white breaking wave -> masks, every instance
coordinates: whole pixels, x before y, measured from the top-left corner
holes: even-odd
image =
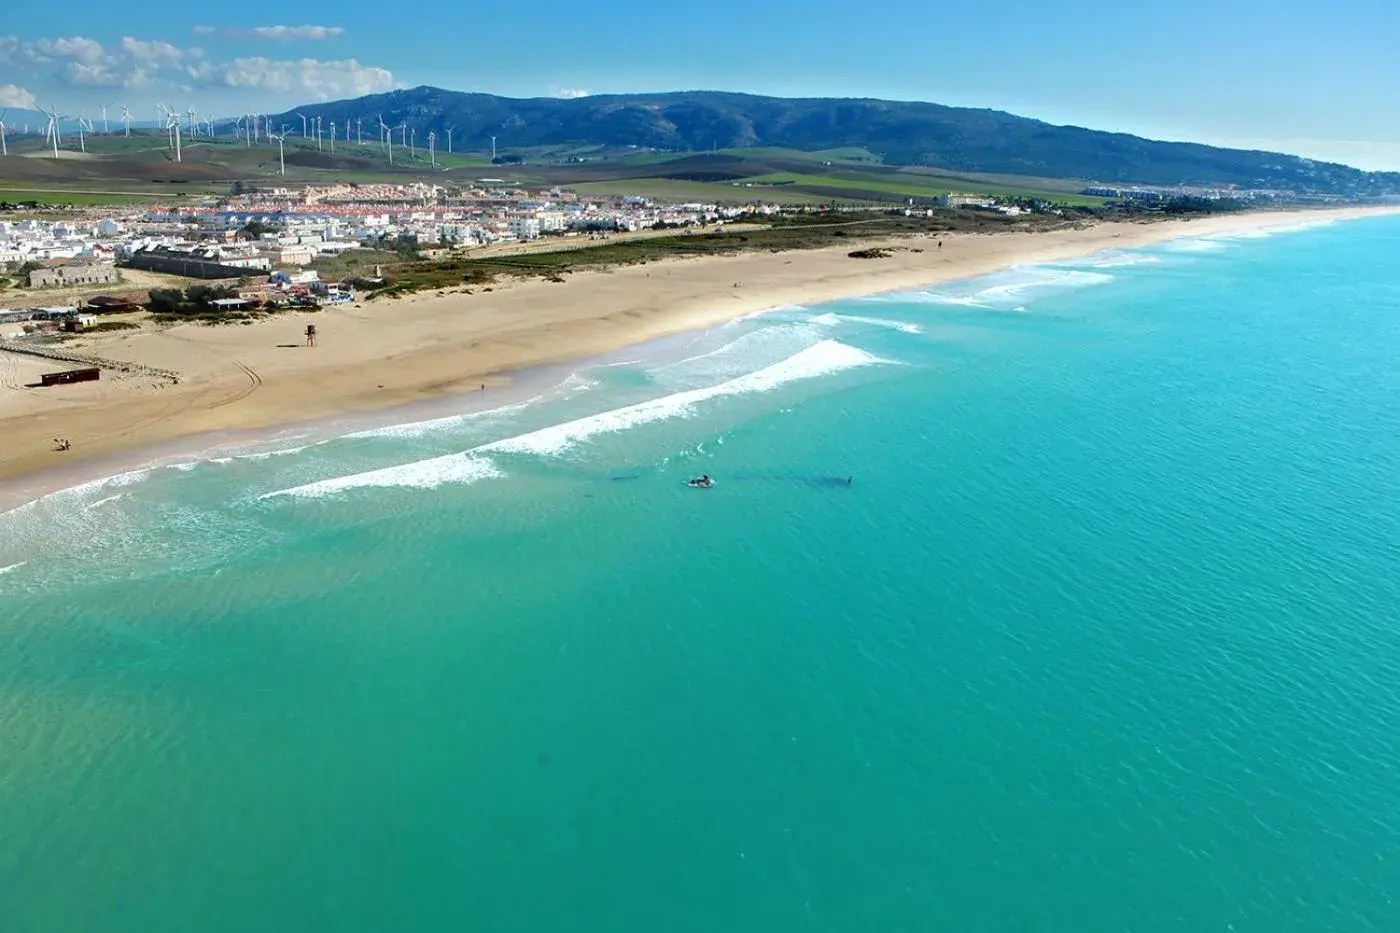
[[[1306,231],[1311,229],[1332,226],[1339,219],[1330,217],[1263,227],[1231,234],[1220,234],[1221,238],[1228,239],[1259,239],[1281,234]]]
[[[505,415],[520,411],[529,406],[527,402],[479,411],[464,413],[420,421],[392,425],[355,432],[342,436],[345,439],[386,438],[408,438],[421,436],[452,429],[476,420],[488,419],[493,416]]]
[[[52,492],[4,512],[0,512],[0,516],[18,516],[41,508],[44,504],[69,503],[84,505],[86,497],[109,487],[130,485],[147,480],[155,468],[144,468],[93,480]]]
[[[1033,267],[1024,270],[1024,277],[1018,280],[985,288],[974,294],[976,301],[997,305],[1018,303],[1031,293],[1040,290],[1092,287],[1114,281],[1113,276],[1107,274],[1074,270],[1061,270],[1044,267]]]
[[[1047,264],[1013,266],[1004,272],[962,283],[962,288],[972,287],[973,291],[952,292],[957,286],[943,286],[939,289],[874,297],[870,301],[918,302],[998,309],[1014,309],[1038,293],[1085,288],[1109,283],[1115,280],[1110,274]]]
[[[1162,245],[1162,248],[1172,252],[1184,252],[1188,253],[1211,252],[1219,251],[1227,248],[1228,244],[1217,239],[1209,238],[1189,238],[1168,241]]]
[[[854,323],[887,328],[913,334],[921,333],[922,329],[916,324],[901,321],[855,315],[839,315],[828,312],[810,319],[810,323],[831,327],[844,323]]]
[[[1098,268],[1119,268],[1160,262],[1157,257],[1147,253],[1113,250],[1105,250],[1081,260],[1073,260],[1055,264],[1059,266]]]
[[[822,376],[857,367],[887,362],[864,351],[833,340],[825,340],[770,366],[715,385],[680,392],[660,398],[566,422],[476,448],[476,452],[500,452],[551,455],[558,454],[579,443],[598,435],[623,431],[638,425],[688,415],[697,403],[718,397],[769,391],[785,383]]]
[[[14,571],[26,565],[28,561],[22,561],[4,567],[0,567],[0,575],[6,574]]]
[[[491,461],[465,453],[452,454],[343,477],[325,480],[264,494],[259,499],[287,496],[310,498],[322,497],[350,489],[378,487],[436,488],[445,484],[469,484],[485,479],[505,476]]]
[[[869,353],[834,340],[825,340],[767,367],[712,386],[679,392],[668,396],[562,423],[460,452],[342,477],[329,479],[263,494],[259,500],[286,496],[317,498],[356,488],[383,487],[435,488],[448,483],[467,484],[507,475],[484,454],[499,453],[558,454],[580,442],[602,434],[619,432],[641,424],[687,415],[697,403],[718,397],[768,391],[789,382],[822,376],[857,367],[889,362]]]

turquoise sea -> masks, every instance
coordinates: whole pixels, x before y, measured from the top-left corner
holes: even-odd
[[[68,489],[0,516],[0,931],[609,931],[1396,931],[1400,919],[1400,218],[1380,218],[1237,238],[1191,239],[902,294],[777,311],[563,372],[497,409],[335,431],[302,429]],[[717,478],[708,491],[684,486],[697,473]]]

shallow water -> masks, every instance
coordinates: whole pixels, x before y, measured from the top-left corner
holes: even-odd
[[[1400,510],[1393,493],[1400,466],[1400,287],[1392,268],[1400,221],[1376,218],[1260,238],[1213,238],[1031,267],[917,293],[782,310],[656,347],[644,359],[584,369],[532,404],[402,425],[119,476],[62,492],[0,516],[0,906],[11,930],[905,930],[1383,930],[1395,922],[1400,696]],[[703,471],[719,485],[695,491],[684,480]]]

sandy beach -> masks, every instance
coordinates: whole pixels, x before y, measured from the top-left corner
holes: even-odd
[[[1151,223],[1107,223],[1046,233],[946,234],[941,250],[933,237],[848,242],[838,248],[683,259],[571,274],[564,283],[533,280],[502,283],[474,293],[424,294],[310,314],[287,314],[244,326],[179,325],[80,337],[64,349],[178,371],[179,383],[106,371],[100,382],[40,389],[26,386],[62,364],[0,351],[0,481],[88,462],[208,432],[248,429],[378,409],[429,398],[502,387],[519,370],[594,356],[676,333],[697,330],[765,309],[917,287],[981,275],[1018,263],[1069,259],[1105,249],[1141,246],[1185,236],[1236,234],[1256,229],[1374,214],[1374,210],[1276,212]],[[892,246],[888,259],[853,259],[846,254],[858,246]],[[303,333],[309,322],[318,326],[318,346],[305,347]],[[73,449],[55,452],[53,438],[68,438]]]

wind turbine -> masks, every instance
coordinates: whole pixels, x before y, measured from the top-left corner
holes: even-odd
[[[333,120],[330,124],[330,150],[333,155],[335,151],[336,131],[336,124]]]
[[[7,146],[5,138],[5,130],[4,117],[8,110],[0,110],[0,156],[8,156]]]
[[[393,164],[393,152],[392,129],[387,126],[382,120],[382,114],[379,118],[379,125],[381,133],[381,142],[387,142],[387,149],[390,166]]]
[[[80,143],[80,149],[85,155],[85,139],[84,132],[87,127],[86,114],[80,113],[77,118],[78,124],[78,132]]]
[[[104,125],[104,135],[110,134],[110,130],[107,111],[111,104],[102,104],[100,107],[102,113],[102,117]]]
[[[283,143],[286,133],[285,125],[283,131],[280,135],[271,133],[270,131],[266,134],[269,139],[274,139],[278,143],[280,174],[285,176],[285,165]]]
[[[125,106],[121,107],[122,117],[125,129],[125,135],[128,139],[130,136],[130,127],[131,121],[129,108]]]
[[[197,114],[194,108],[189,108],[186,113],[188,119],[187,126],[191,137],[197,137],[198,133]]]
[[[59,117],[56,111],[52,110],[46,111],[39,107],[41,113],[46,113],[48,117],[47,137],[52,144],[53,150],[53,157],[58,160],[58,145],[60,140]]]
[[[294,116],[300,117],[303,125],[302,138],[308,138],[308,124],[307,117],[303,114],[299,112],[294,112]]]
[[[435,145],[436,133],[431,130],[428,134],[428,147],[431,165],[435,168],[436,167],[435,156]]]
[[[455,125],[449,125],[446,128],[448,151],[450,155],[452,152],[452,136],[455,129]]]
[[[248,146],[251,147],[251,141],[247,131],[246,118],[239,118],[234,121],[233,128],[233,132],[236,139],[238,135],[244,135],[248,142]]]
[[[322,117],[318,114],[315,118],[315,136],[319,152],[322,147]]]
[[[182,162],[181,129],[180,114],[162,105],[158,105],[167,113],[167,130],[171,134],[176,162]]]
[[[362,118],[356,118],[356,126],[357,144],[363,147],[362,128]],[[347,143],[348,141],[348,123],[347,125]]]
[[[497,157],[496,143],[497,137],[492,135],[491,139],[492,147],[492,161],[494,162]]]
[[[416,158],[416,128],[412,128],[410,131],[410,150],[411,158]]]

